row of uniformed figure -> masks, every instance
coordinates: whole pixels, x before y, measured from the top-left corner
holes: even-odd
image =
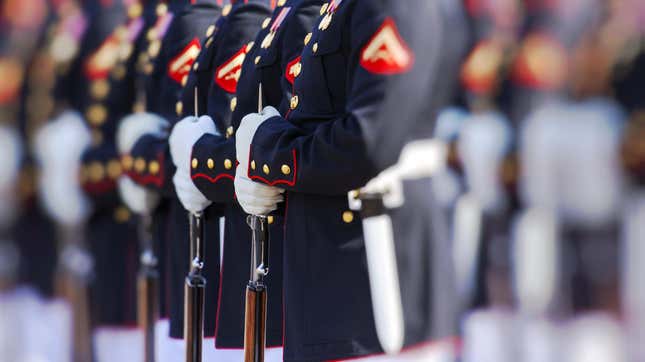
[[[149,228],[160,277],[160,319],[156,322],[157,361],[184,361],[184,280],[190,265],[188,213],[204,213],[206,294],[204,361],[238,361],[243,358],[245,293],[251,257],[251,234],[246,215],[266,215],[270,233],[267,323],[267,360],[304,361],[370,360],[561,361],[642,361],[645,351],[638,341],[645,333],[645,289],[639,283],[645,243],[643,64],[645,9],[638,1],[348,0],[88,0],[4,0],[0,23],[0,162],[0,305],[10,311],[0,322],[0,361],[69,361],[69,308],[60,302],[54,278],[63,266],[82,271],[89,286],[94,361],[142,361],[142,332],[136,328],[136,279]],[[397,349],[397,326],[383,325],[379,299],[390,300],[389,277],[393,271],[403,324]],[[81,238],[90,254],[75,258],[65,246]],[[371,251],[392,242],[395,257],[392,271],[385,255]]]

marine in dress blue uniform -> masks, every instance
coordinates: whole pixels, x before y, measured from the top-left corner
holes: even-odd
[[[29,145],[33,142],[34,130],[52,115],[55,95],[53,89],[56,79],[49,71],[54,71],[42,65],[52,64],[46,60],[49,53],[42,47],[48,40],[46,29],[60,20],[61,16],[54,7],[50,7],[43,3],[37,1],[30,5],[37,7],[36,11],[23,19],[4,18],[2,39],[0,47],[2,53],[0,66],[8,77],[1,92],[3,95],[0,107],[4,126],[15,127],[23,144],[18,178],[14,192],[17,212],[7,220],[2,220],[0,228],[3,237],[13,241],[19,252],[18,269],[13,271],[16,284],[32,286],[44,297],[51,298],[54,292],[52,276],[56,262],[56,243],[52,224],[38,204],[34,186],[36,177],[34,161]]]
[[[247,170],[242,170],[252,181],[286,189],[286,212],[284,248],[284,285],[285,319],[284,358],[288,361],[315,361],[359,357],[382,352],[377,339],[373,319],[360,215],[348,210],[347,193],[362,186],[382,170],[372,161],[365,139],[380,126],[379,113],[383,108],[389,78],[410,72],[415,65],[414,55],[418,49],[411,49],[405,36],[411,31],[399,12],[393,11],[388,2],[343,0],[324,4],[312,31],[304,37],[299,72],[295,78],[288,111],[283,115],[266,119],[252,136]],[[430,338],[426,310],[419,315],[423,322],[418,325],[407,324],[405,345],[409,346],[426,341]],[[245,119],[237,133],[244,128]]]
[[[130,58],[131,53],[123,52],[122,48],[130,47],[143,26],[141,3],[135,2],[129,5],[119,2],[109,5],[98,3],[88,3],[88,30],[81,44],[79,56],[72,68],[79,78],[71,104],[83,115],[92,134],[92,144],[82,155],[81,181],[82,187],[91,199],[93,207],[86,229],[86,239],[94,260],[94,278],[90,291],[92,313],[96,327],[115,326],[131,326],[136,324],[136,304],[135,280],[138,258],[138,241],[135,221],[125,206],[121,204],[116,191],[115,182],[122,172],[114,141],[116,123],[128,110],[127,104],[114,104],[119,95],[111,91],[111,87],[119,88],[121,82],[127,82],[127,71],[123,62]]]
[[[188,75],[200,53],[207,29],[220,14],[221,9],[214,0],[201,0],[191,4],[186,1],[170,1],[160,14],[155,29],[149,33],[151,40],[147,49],[147,54],[143,56],[142,69],[150,74],[146,79],[145,107],[148,112],[158,114],[172,124],[177,121],[179,98],[182,90],[188,79]],[[159,255],[165,270],[166,289],[161,297],[165,301],[167,314],[170,318],[170,336],[174,338],[183,338],[183,301],[184,279],[187,273],[189,264],[188,222],[186,214],[175,195],[171,179],[174,172],[174,166],[168,152],[167,140],[153,135],[144,135],[135,144],[130,154],[123,157],[123,161],[127,164],[128,176],[138,184],[157,192],[162,196],[162,201],[153,215],[155,238],[161,245]],[[207,246],[207,251],[205,272],[209,283],[206,302],[216,306],[216,292],[219,275],[218,271],[219,249]],[[215,314],[213,309],[206,309],[205,336],[213,336]],[[206,230],[206,237],[217,240],[219,233],[218,224],[212,224]]]
[[[204,135],[192,146],[193,164],[191,176],[197,188],[213,202],[225,207],[224,259],[222,265],[221,296],[218,314],[218,324],[216,342],[217,348],[239,348],[243,347],[244,294],[240,292],[248,281],[248,267],[251,235],[245,214],[235,199],[233,187],[235,151],[234,131],[244,115],[258,110],[258,88],[261,82],[263,91],[262,103],[286,110],[290,99],[294,78],[300,71],[299,56],[304,45],[302,39],[312,27],[323,1],[288,0],[280,2],[270,17],[262,16],[246,35],[246,43],[237,43],[226,56],[222,57],[214,74],[214,81],[209,101],[209,113],[215,120],[219,129],[225,131],[221,136]],[[267,344],[268,348],[282,345],[282,315],[283,311],[282,290],[282,269],[283,209],[269,215],[271,245],[270,256],[271,270],[267,280],[269,288],[267,320]],[[242,72],[235,84],[226,80],[233,72]]]

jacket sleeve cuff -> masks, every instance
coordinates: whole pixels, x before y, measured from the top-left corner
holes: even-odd
[[[210,134],[205,134],[196,142],[192,149],[191,166],[191,177],[196,187],[211,201],[221,203],[228,203],[234,201],[234,186],[233,181],[235,177],[236,162],[235,141],[233,138],[227,138]]]

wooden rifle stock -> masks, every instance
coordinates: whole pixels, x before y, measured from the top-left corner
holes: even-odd
[[[202,347],[204,320],[204,310],[206,279],[202,276],[203,263],[202,258],[204,247],[203,239],[204,235],[203,225],[204,221],[203,214],[200,213],[196,214],[189,214],[191,247],[191,264],[189,273],[185,280],[184,328],[184,337],[186,341],[186,362],[202,362]]]
[[[259,288],[255,285],[248,283],[246,291],[245,320],[244,351],[244,362],[264,361],[264,348],[266,344],[265,338],[266,322],[267,297],[266,288]]]
[[[247,221],[252,230],[251,273],[250,280],[247,285],[246,290],[245,321],[244,348],[244,362],[263,362],[266,343],[267,290],[264,278],[269,272],[268,256],[269,248],[269,243],[268,224],[266,218],[262,216],[250,215]]]
[[[84,362],[93,361],[92,335],[88,294],[88,288],[93,262],[90,255],[83,244],[83,232],[81,227],[60,227],[60,238],[62,242],[56,278],[55,279],[57,294],[61,296],[69,303],[72,314],[71,335],[72,339],[72,362]]]

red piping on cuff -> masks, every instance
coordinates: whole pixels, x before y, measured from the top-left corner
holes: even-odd
[[[82,189],[86,192],[92,195],[98,195],[112,191],[116,188],[116,182],[112,180],[103,181],[94,183],[89,182],[82,185]]]
[[[154,184],[158,186],[158,187],[162,187],[163,185],[163,180],[161,176],[145,175],[140,175],[133,172],[128,172],[128,176],[132,179],[138,183],[145,185]]]
[[[287,180],[280,180],[270,181],[260,176],[250,176],[250,164],[251,152],[249,152],[249,160],[247,172],[247,176],[252,180],[258,180],[270,186],[276,186],[274,185],[284,184],[291,187],[294,187],[296,182],[297,168],[296,150],[294,149],[292,150],[293,164],[293,177],[291,181]]]
[[[215,183],[219,180],[223,178],[234,180],[234,176],[229,174],[220,174],[213,178],[205,174],[201,173],[198,173],[191,176],[191,179],[194,180],[201,178],[205,179],[212,183]]]

